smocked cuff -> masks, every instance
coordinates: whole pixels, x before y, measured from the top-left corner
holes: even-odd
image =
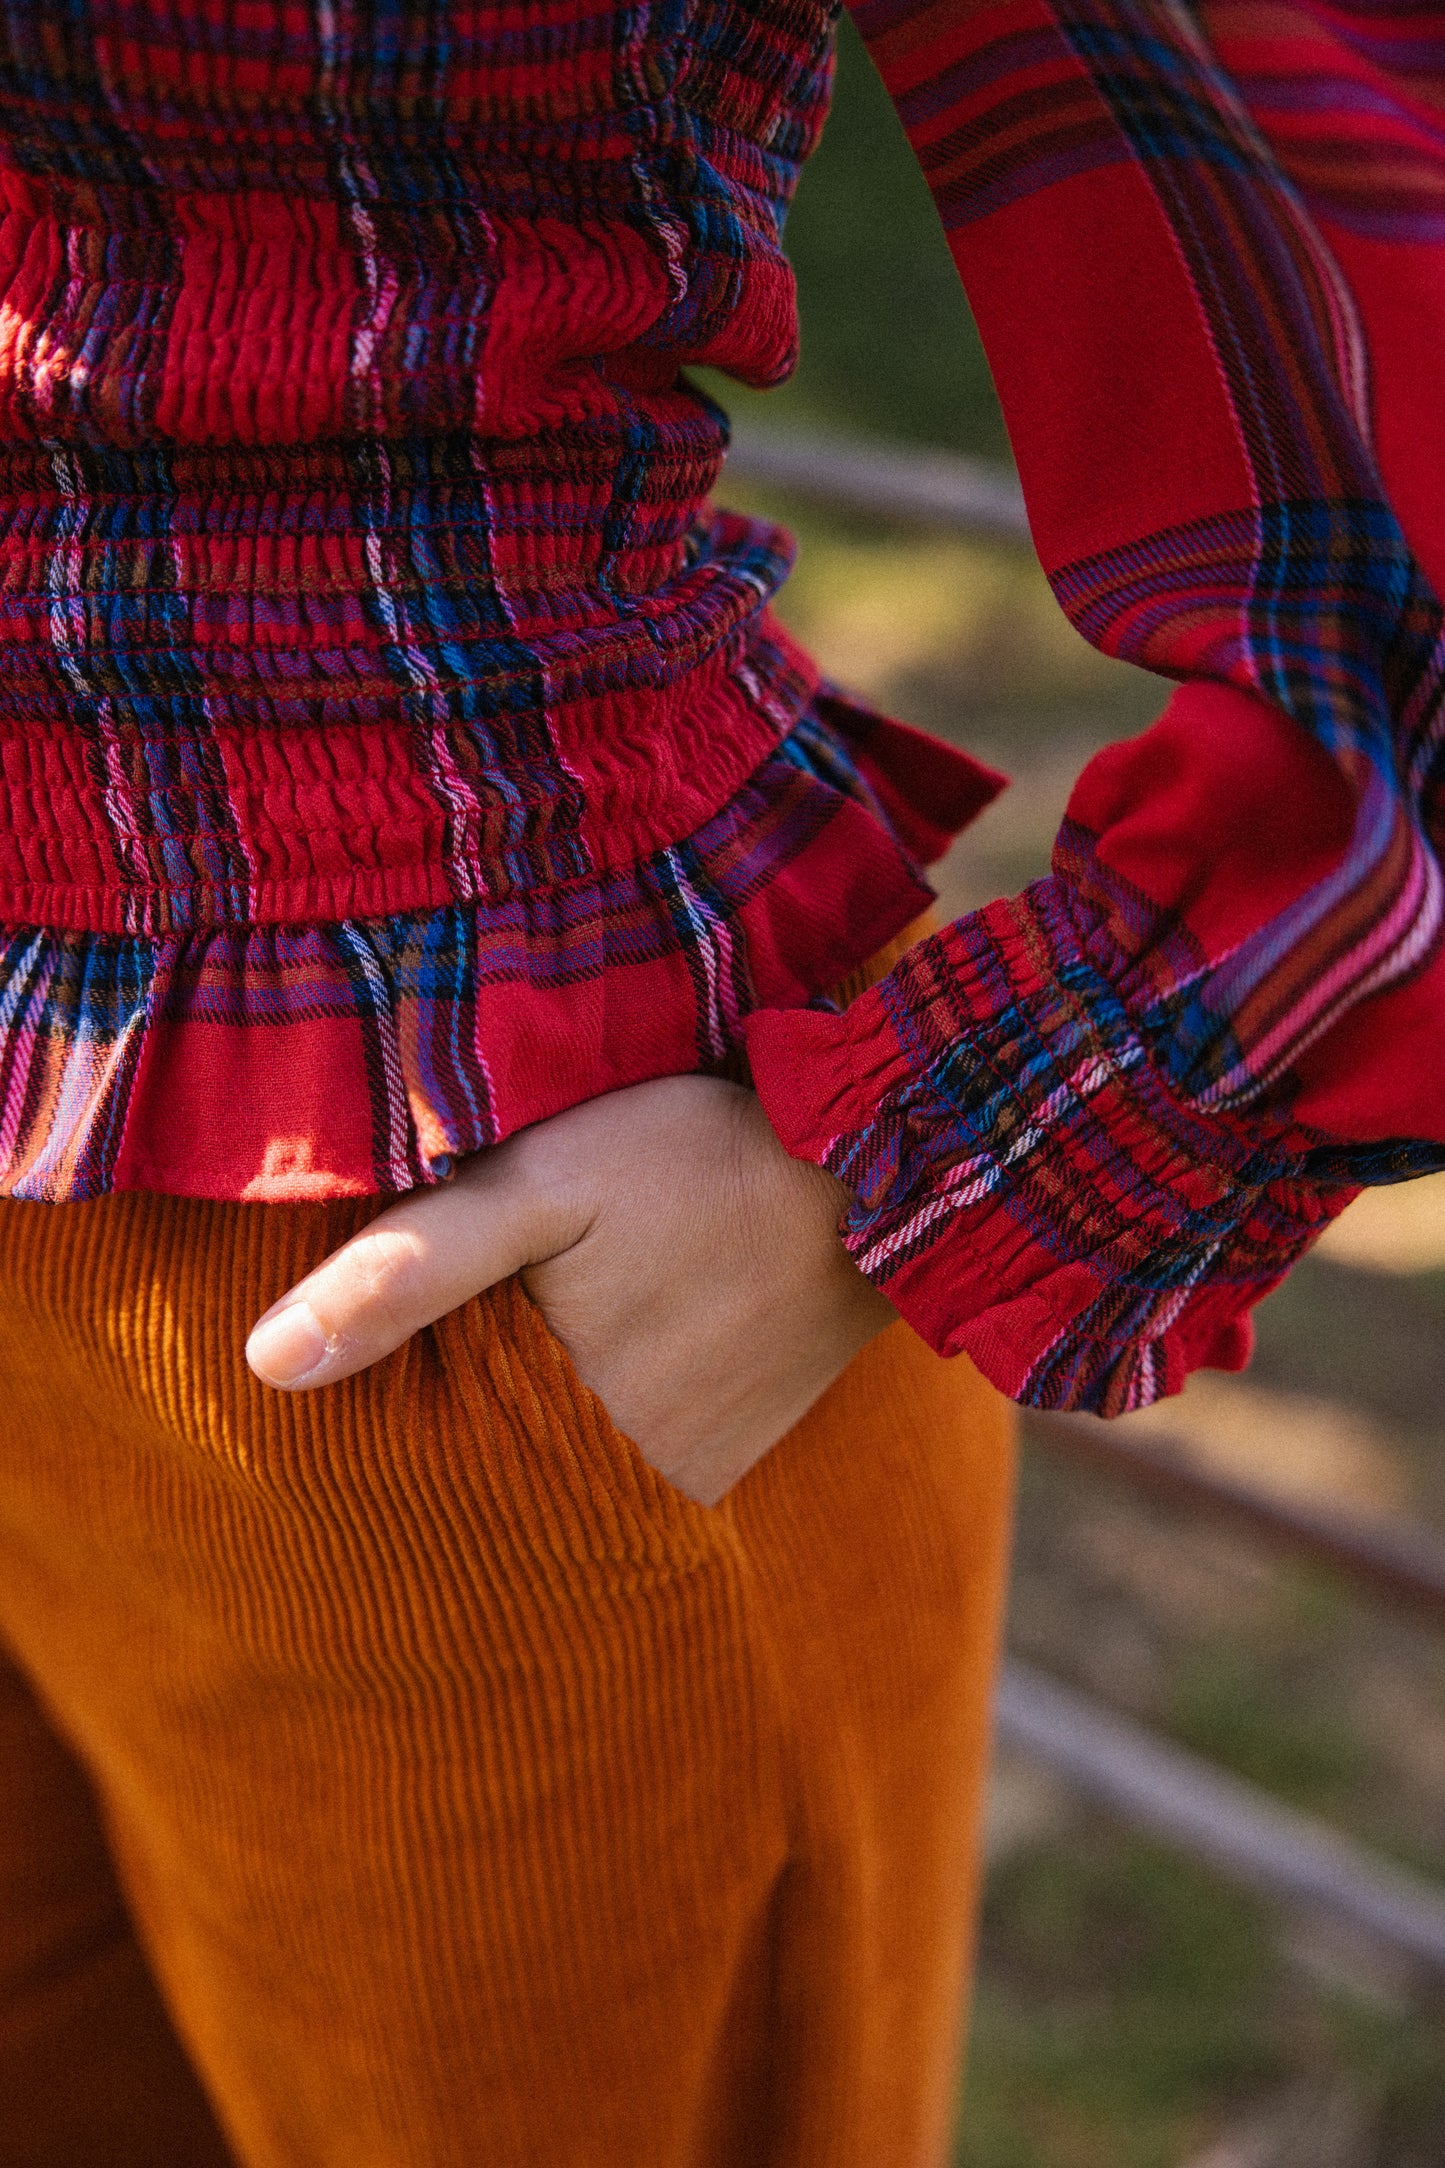
[[[1028,1405],[1119,1413],[1176,1392],[1194,1367],[1242,1368],[1253,1344],[1249,1312],[1358,1190],[1350,1184],[1310,1178],[1315,1137],[1262,1108],[1203,1111],[1166,1080],[1146,1023],[1134,1021],[1079,925],[1079,902],[1050,878],[917,944],[884,980],[840,1013],[761,1010],[748,1021],[748,1052],[761,1100],[789,1153],[829,1167],[855,1195],[841,1232],[859,1266],[940,1354],[966,1353],[1002,1391]]]

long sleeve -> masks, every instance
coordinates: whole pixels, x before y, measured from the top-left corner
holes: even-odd
[[[1249,1311],[1360,1187],[1445,1165],[1445,963],[1442,959],[1445,427],[1437,360],[1445,345],[1445,28],[1419,8],[1287,0],[1264,11],[1236,0],[862,0],[853,10],[927,175],[994,368],[1043,566],[1068,617],[1098,647],[1181,681],[1158,725],[1097,757],[1079,780],[1047,879],[938,933],[845,1013],[764,1011],[750,1022],[749,1050],[762,1099],[789,1149],[829,1165],[855,1193],[844,1236],[860,1264],[936,1347],[963,1350],[1017,1399],[1115,1412],[1177,1390],[1191,1367],[1246,1359]]]

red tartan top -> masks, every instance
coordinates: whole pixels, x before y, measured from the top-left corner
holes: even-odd
[[[678,372],[704,360],[760,385],[787,373],[796,330],[779,220],[825,106],[831,8],[816,0],[652,0],[644,7],[488,0],[182,0],[159,15],[129,0],[17,1],[0,22],[0,1188],[50,1198],[135,1186],[253,1198],[398,1188],[444,1176],[452,1158],[601,1089],[676,1069],[725,1067],[745,1037],[762,1097],[789,1146],[832,1164],[857,1195],[845,1239],[908,1317],[1024,1399],[1114,1409],[1175,1389],[1192,1362],[1243,1360],[1248,1309],[1357,1187],[1445,1162],[1439,852],[1445,421],[1427,375],[1445,329],[1445,29],[1410,0],[866,0],[855,10],[927,172],[993,359],[1044,564],[1070,617],[1098,645],[1187,681],[1154,731],[1100,756],[1080,780],[1049,879],[933,938],[841,1016],[819,997],[919,905],[917,863],[990,796],[998,779],[826,689],[765,615],[788,558],[775,530],[705,509],[725,424]]]

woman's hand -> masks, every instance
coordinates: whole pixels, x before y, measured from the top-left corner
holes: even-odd
[[[848,1193],[825,1171],[787,1157],[753,1093],[713,1079],[674,1076],[607,1095],[548,1120],[465,1162],[446,1186],[413,1193],[379,1216],[272,1307],[252,1332],[246,1356],[263,1381],[293,1390],[329,1383],[375,1363],[425,1325],[517,1271],[584,1379],[656,1469],[691,1497],[712,1504],[803,1414],[861,1346],[897,1314],[852,1264],[836,1232]]]

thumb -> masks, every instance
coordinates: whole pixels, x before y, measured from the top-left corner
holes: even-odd
[[[255,1325],[246,1344],[246,1360],[261,1381],[282,1389],[311,1388],[340,1380],[379,1361],[425,1326],[512,1273],[565,1249],[585,1233],[586,1217],[524,1179],[516,1150],[506,1144],[475,1155],[446,1185],[413,1193],[380,1215],[284,1295]]]

